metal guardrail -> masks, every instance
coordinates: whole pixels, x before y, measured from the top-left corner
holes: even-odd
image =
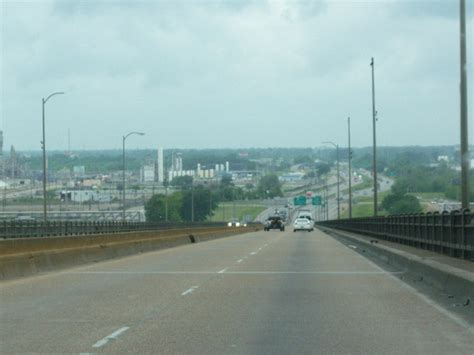
[[[49,222],[29,221],[0,221],[0,239],[37,237],[58,236],[69,236],[95,234],[108,234],[125,232],[163,230],[176,228],[199,227],[225,227],[228,223],[220,222],[177,223],[154,223],[146,222],[98,221],[94,222],[80,221],[53,221]]]
[[[474,260],[474,213],[467,210],[449,212],[399,215],[374,217],[367,217],[348,219],[334,220],[319,222],[317,224],[323,226],[372,236],[385,240],[424,249],[451,256],[470,260]]]

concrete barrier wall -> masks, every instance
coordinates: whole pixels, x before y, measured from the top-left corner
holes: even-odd
[[[258,227],[236,228],[220,227],[216,228],[203,227],[199,228],[192,228],[168,230],[120,233],[107,235],[97,235],[11,239],[0,241],[0,280],[13,279],[66,268],[135,254],[159,249],[166,248],[208,240],[254,231]]]

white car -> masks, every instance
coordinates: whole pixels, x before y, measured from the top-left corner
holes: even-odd
[[[293,230],[295,232],[299,230],[307,231],[309,232],[313,231],[313,222],[307,218],[303,217],[304,218],[298,218],[294,221]]]

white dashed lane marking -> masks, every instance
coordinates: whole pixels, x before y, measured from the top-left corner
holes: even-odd
[[[193,286],[191,287],[185,291],[180,294],[183,296],[185,296],[191,293],[199,287],[200,286]]]
[[[110,340],[115,339],[121,334],[129,329],[130,328],[126,326],[119,329],[107,336],[96,342],[93,346],[94,348],[98,348],[103,346],[109,342]]]

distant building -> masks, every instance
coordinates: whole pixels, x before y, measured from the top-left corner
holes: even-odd
[[[172,171],[168,171],[168,181],[170,182],[175,178],[181,176],[190,176],[194,177],[195,175],[195,171],[193,170],[184,170],[178,171],[170,170]]]
[[[444,161],[445,162],[449,162],[450,159],[449,158],[447,155],[441,155],[437,157],[437,161],[440,162]]]
[[[100,186],[102,182],[101,179],[84,179],[82,182],[82,187],[98,187]]]
[[[155,180],[155,166],[153,165],[144,165],[140,170],[140,181],[145,182],[154,182]]]
[[[173,153],[172,158],[172,163],[171,170],[174,171],[178,171],[178,172],[183,170],[182,155],[181,153]]]
[[[112,199],[112,195],[108,192],[104,192],[97,190],[88,189],[86,190],[66,190],[60,191],[59,197],[61,201],[66,202],[75,202],[79,203],[86,202],[110,202]]]

